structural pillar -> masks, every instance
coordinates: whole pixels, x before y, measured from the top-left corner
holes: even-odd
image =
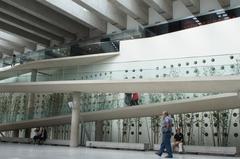
[[[27,114],[27,120],[30,119],[34,118],[33,117],[34,109],[34,105],[35,95],[34,93],[30,93],[28,99]],[[31,77],[31,82],[35,82],[37,77],[37,70],[35,69],[36,70],[32,70]],[[25,136],[26,138],[30,138],[31,136],[31,129],[25,129]]]
[[[72,111],[71,126],[70,143],[70,147],[77,147],[79,144],[79,127],[80,111],[80,104],[79,95],[78,93],[74,93],[73,96],[73,102]]]
[[[103,121],[96,121],[95,124],[95,141],[102,141],[103,137]]]

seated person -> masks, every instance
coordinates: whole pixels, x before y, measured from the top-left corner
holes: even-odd
[[[181,134],[181,129],[179,128],[176,129],[176,134],[174,136],[173,150],[174,152],[177,146],[178,146],[179,153],[182,153],[183,151],[183,146],[184,138],[182,132]]]
[[[47,137],[47,130],[44,128],[42,128],[42,133],[41,134],[40,141],[42,142],[46,141]]]
[[[35,134],[33,138],[34,143],[39,143],[40,141],[41,135],[40,128],[36,128],[34,131]]]
[[[35,134],[33,138],[34,142],[34,143],[41,144],[47,139],[47,133],[46,129],[41,127],[42,128],[37,128],[34,130]]]

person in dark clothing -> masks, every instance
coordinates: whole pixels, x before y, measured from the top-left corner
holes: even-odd
[[[35,132],[35,136],[33,137],[34,143],[41,144],[47,139],[47,133],[46,129],[41,127],[42,128],[36,128],[34,132]]]
[[[16,55],[14,53],[12,57],[12,62],[11,66],[14,66],[16,63]]]
[[[42,128],[42,131],[40,139],[42,143],[43,142],[46,141],[47,137],[47,130],[44,128]]]
[[[183,151],[183,146],[184,138],[182,132],[181,134],[181,129],[179,128],[176,129],[176,134],[174,136],[173,151],[175,151],[176,147],[180,148],[178,149],[179,153],[182,153]]]
[[[40,128],[37,128],[34,130],[35,134],[33,138],[33,140],[35,144],[38,143],[38,145],[41,137],[41,135]]]
[[[124,102],[127,106],[131,106],[131,103],[132,93],[125,93]]]

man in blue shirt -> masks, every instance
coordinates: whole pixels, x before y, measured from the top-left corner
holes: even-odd
[[[162,142],[160,146],[160,150],[156,153],[157,155],[161,156],[165,148],[167,150],[168,156],[164,157],[167,158],[173,158],[172,151],[171,143],[172,129],[173,121],[171,117],[169,115],[167,111],[165,111],[161,114],[163,114],[163,118],[162,127],[161,126],[162,130]]]

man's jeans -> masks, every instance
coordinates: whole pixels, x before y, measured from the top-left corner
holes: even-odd
[[[172,157],[172,153],[171,140],[170,142],[171,138],[171,132],[165,132],[167,133],[163,133],[162,142],[162,144],[160,146],[159,155],[162,155],[163,152],[166,147],[167,152],[169,157]]]

